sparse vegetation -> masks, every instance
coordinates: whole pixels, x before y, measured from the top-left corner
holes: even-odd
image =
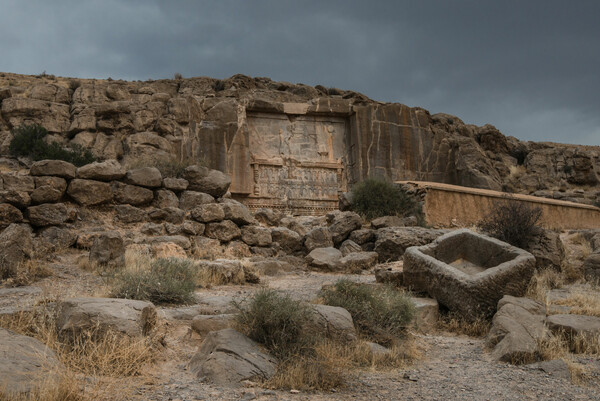
[[[372,219],[383,216],[390,215],[396,215],[403,216],[411,214],[421,215],[418,204],[413,198],[409,196],[405,190],[389,181],[377,178],[370,178],[358,183],[352,189],[352,193],[351,206],[354,211],[360,214],[367,219]]]
[[[190,260],[175,258],[160,258],[143,263],[143,259],[132,265],[127,266],[121,271],[117,273],[113,279],[111,295],[118,298],[125,298],[150,301],[156,304],[183,304],[191,302],[196,285],[196,271],[194,265]]]
[[[5,280],[3,285],[12,286],[26,286],[41,278],[49,277],[52,273],[52,272],[47,265],[38,260],[27,260],[22,262],[17,266],[12,266],[4,263],[0,263],[0,280]]]
[[[542,215],[542,210],[538,207],[534,207],[530,206],[524,202],[517,201],[513,201],[509,200],[495,205],[492,209],[477,225],[480,230],[491,236],[520,248],[525,248],[538,229],[537,225]]]
[[[527,296],[540,302],[545,305],[546,303],[547,292],[553,289],[560,288],[565,284],[565,278],[563,273],[550,269],[546,269],[542,271],[536,271],[532,277],[527,290]]]
[[[13,156],[28,157],[35,161],[48,159],[53,160],[61,160],[69,162],[77,166],[81,166],[97,161],[88,149],[83,149],[80,145],[74,144],[69,148],[65,148],[57,142],[46,142],[45,138],[48,134],[47,130],[39,124],[31,124],[29,125],[22,125],[12,130],[13,138],[9,146],[9,151]]]
[[[221,80],[217,80],[214,84],[213,88],[215,92],[219,92],[225,90],[225,82]]]
[[[454,313],[448,313],[441,315],[438,324],[438,328],[441,330],[473,337],[484,337],[489,331],[491,327],[491,321],[480,317],[474,320],[469,320],[458,314]]]
[[[333,287],[322,290],[321,295],[325,304],[342,307],[349,311],[361,335],[376,342],[392,346],[398,338],[405,335],[406,329],[414,317],[415,313],[415,307],[407,294],[390,286],[382,287],[356,283],[346,280],[340,280]]]
[[[177,72],[176,74],[175,72],[173,79],[175,80],[179,80],[183,79],[183,78],[182,74]]]

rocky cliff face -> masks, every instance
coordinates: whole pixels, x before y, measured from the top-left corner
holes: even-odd
[[[267,206],[282,209],[297,209],[309,213],[331,210],[337,202],[337,194],[367,176],[380,175],[397,180],[425,180],[573,200],[590,204],[600,201],[600,147],[524,142],[504,135],[491,125],[480,127],[463,123],[459,118],[444,114],[431,115],[424,109],[374,101],[359,93],[318,86],[314,87],[236,75],[224,81],[203,77],[187,79],[127,82],[123,81],[61,78],[50,76],[31,76],[3,73],[0,77],[0,151],[6,154],[11,138],[10,129],[24,123],[40,123],[52,134],[51,139],[65,144],[76,143],[88,148],[99,158],[126,161],[140,156],[157,157],[173,156],[181,160],[201,161],[232,176],[231,193],[253,207]]]

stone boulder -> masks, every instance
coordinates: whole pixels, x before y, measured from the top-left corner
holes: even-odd
[[[114,210],[116,214],[116,219],[123,223],[136,223],[146,221],[147,217],[147,213],[145,210],[129,205],[115,205]]]
[[[158,208],[162,208],[171,207],[179,208],[180,204],[179,198],[177,196],[173,191],[165,189],[161,189],[156,191],[155,190],[155,195],[153,205]]]
[[[3,184],[4,190],[30,193],[35,187],[35,178],[31,176],[17,173],[0,173],[0,177]]]
[[[545,320],[546,311],[543,305],[533,300],[526,298],[518,298],[510,296],[504,296],[498,303],[498,311],[494,316],[491,329],[486,338],[487,345],[492,348],[492,357],[497,360],[506,362],[517,363],[530,362],[534,361],[537,355],[539,343],[546,335]]]
[[[338,271],[340,268],[340,261],[342,258],[342,253],[338,249],[331,247],[325,248],[317,248],[312,251],[306,256],[306,260],[309,265],[314,268],[327,271]]]
[[[54,252],[62,249],[66,249],[74,245],[77,240],[77,234],[72,230],[53,226],[44,228],[39,231],[35,242],[36,252],[38,254],[43,254],[47,252]]]
[[[332,239],[335,245],[338,246],[345,240],[346,240],[352,231],[362,228],[362,219],[357,213],[351,212],[341,212],[335,216],[329,228],[332,235]]]
[[[189,183],[188,188],[193,191],[197,191],[206,193],[216,198],[223,196],[228,190],[231,183],[231,179],[223,173],[217,170],[213,170],[203,166],[198,166],[196,165],[187,167],[184,172],[184,177]]]
[[[189,186],[189,182],[183,178],[165,177],[163,180],[163,187],[169,190],[177,192],[185,191],[188,187]]]
[[[182,224],[185,218],[185,211],[181,209],[174,207],[168,207],[160,209],[156,208],[148,212],[148,218],[153,221],[168,222],[174,224]]]
[[[61,338],[75,338],[88,332],[94,334],[100,334],[110,331],[124,334],[132,337],[146,335],[153,329],[157,322],[157,311],[152,303],[144,301],[110,298],[72,298],[59,302],[57,308],[58,312],[57,321],[57,329]]]
[[[241,386],[244,380],[263,381],[267,380],[274,375],[277,361],[270,355],[261,349],[259,345],[240,333],[232,329],[222,329],[224,330],[209,332],[200,348],[189,363],[189,368],[200,379],[221,386],[236,387]]]
[[[129,184],[134,185],[151,188],[156,188],[162,186],[162,176],[160,172],[157,168],[153,167],[143,167],[127,171],[125,178],[125,182]]]
[[[253,246],[260,246],[262,247],[271,245],[272,241],[271,230],[263,227],[251,225],[246,225],[241,228],[241,237],[242,241],[248,245]]]
[[[183,233],[189,235],[194,236],[198,236],[203,234],[205,230],[205,225],[201,223],[199,223],[195,221],[185,220],[181,228]]]
[[[29,193],[27,192],[12,190],[4,190],[0,192],[0,203],[7,203],[19,208],[23,208],[31,204],[31,198]]]
[[[376,238],[375,230],[369,229],[361,229],[353,231],[350,235],[349,239],[356,243],[360,245],[371,242],[374,242]]]
[[[16,224],[11,224],[0,233],[0,279],[5,279],[16,275],[20,264],[24,261],[33,257],[34,253],[34,246],[30,227],[26,225]]]
[[[312,229],[325,226],[327,223],[326,216],[286,216],[281,219],[281,225],[290,229],[296,232],[302,236],[306,236]]]
[[[389,284],[399,287],[404,286],[403,261],[398,261],[396,262],[391,262],[382,264],[377,268],[375,270],[375,276],[376,282],[380,283]]]
[[[0,229],[4,228],[8,226],[13,223],[19,223],[23,221],[23,216],[20,210],[10,204],[4,203],[0,203]]]
[[[41,383],[47,385],[58,379],[57,373],[61,368],[56,354],[41,342],[33,338],[15,333],[0,327],[0,398],[19,399],[21,395],[26,399],[27,394],[40,388]]]
[[[597,340],[600,335],[600,317],[582,315],[560,314],[548,316],[546,323],[548,327],[551,331],[559,334],[563,333],[571,337],[577,336],[577,335]]]
[[[398,216],[384,216],[373,219],[371,222],[371,226],[373,229],[377,229],[389,227],[401,227],[405,226],[403,218]]]
[[[302,250],[303,246],[302,241],[302,237],[296,232],[284,227],[276,227],[271,230],[272,240],[278,243],[280,248],[283,252],[290,253],[294,253]]]
[[[76,167],[72,164],[65,161],[59,160],[43,160],[35,162],[31,165],[30,172],[30,176],[55,176],[67,179],[71,179],[75,178],[76,174]]]
[[[597,280],[600,281],[600,248],[597,251],[589,255],[585,260],[583,265],[584,275],[587,281],[593,281]]]
[[[523,296],[535,269],[535,259],[530,253],[493,238],[465,229],[454,231],[440,237],[430,244],[418,247],[410,247],[405,251],[403,268],[405,285],[417,292],[427,293],[450,310],[458,312],[467,319],[475,319],[479,316],[490,317],[495,313],[498,302],[504,295]]]
[[[374,266],[377,262],[378,258],[378,254],[375,252],[354,252],[346,255],[339,259],[339,265],[342,270],[349,272],[355,273],[359,273],[363,270],[367,270]]]
[[[279,226],[282,218],[283,217],[281,213],[268,208],[260,208],[254,213],[254,217],[258,220],[260,224],[267,226],[276,227],[274,226]]]
[[[86,206],[96,205],[112,201],[113,197],[113,193],[110,183],[92,180],[74,179],[68,185],[67,194],[73,198],[79,204]]]
[[[210,195],[205,193],[193,191],[184,191],[180,197],[180,203],[179,207],[184,210],[191,210],[201,205],[206,204],[214,203],[215,199]]]
[[[307,329],[326,336],[328,338],[343,342],[351,342],[357,340],[357,334],[352,317],[348,311],[341,307],[326,305],[318,305],[312,305],[313,310],[313,314]]]
[[[532,254],[536,259],[536,269],[541,271],[542,270],[550,268],[557,271],[561,271],[561,267],[564,259],[565,259],[565,249],[559,235],[557,232],[540,228],[527,245],[526,250]]]
[[[233,201],[231,202],[221,203],[224,213],[224,219],[233,221],[235,223],[240,226],[252,224],[257,224],[256,220],[248,208],[244,205],[238,202]]]
[[[64,191],[53,187],[48,185],[42,186],[36,188],[30,195],[32,204],[50,203],[59,202],[62,198],[64,194]]]
[[[312,229],[305,235],[304,242],[305,247],[309,252],[317,248],[322,248],[333,247],[333,242],[331,234],[327,227],[317,227]]]
[[[234,325],[235,321],[235,314],[219,314],[217,315],[198,315],[193,318],[191,324],[191,328],[200,335],[204,335],[208,333],[213,331],[217,331],[225,329],[230,328]]]
[[[139,186],[126,184],[114,181],[112,184],[115,202],[122,204],[129,204],[135,206],[146,205],[153,201],[154,197],[154,194],[152,190]]]
[[[211,203],[202,204],[192,209],[191,214],[192,218],[197,221],[202,223],[206,223],[222,221],[225,217],[225,213],[221,204]]]
[[[102,181],[110,181],[122,179],[126,174],[125,170],[117,160],[107,160],[102,162],[95,162],[81,167],[77,169],[77,177],[81,179],[86,179]]]
[[[212,261],[198,260],[198,270],[203,271],[211,277],[214,277],[217,282],[239,284],[245,282],[245,276],[244,269],[241,263],[237,260],[220,259]]]
[[[353,241],[348,239],[349,240],[345,240],[339,247],[339,250],[342,252],[343,256],[347,256],[351,253],[355,253],[362,252],[362,247]]]
[[[192,245],[190,239],[182,235],[165,235],[167,236],[162,236],[151,238],[150,242],[151,244],[162,243],[173,243],[184,249],[190,249]]]
[[[377,230],[374,251],[378,253],[380,261],[393,261],[400,260],[404,254],[406,248],[413,246],[418,246],[428,244],[444,233],[444,231],[440,230],[417,227],[390,227]]]
[[[32,206],[27,209],[27,214],[30,224],[35,227],[43,227],[47,226],[60,225],[72,219],[73,214],[64,203],[48,203],[36,206]]]
[[[123,240],[119,233],[109,231],[107,232],[99,233],[94,240],[90,250],[89,257],[90,262],[100,264],[98,265],[119,266],[125,265],[125,248]]]
[[[241,231],[237,225],[233,222],[229,220],[222,220],[224,221],[217,222],[207,223],[205,229],[204,235],[210,238],[217,239],[222,242],[227,242],[241,237]]]

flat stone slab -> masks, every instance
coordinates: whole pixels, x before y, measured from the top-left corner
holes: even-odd
[[[534,270],[535,258],[530,253],[493,238],[464,229],[443,235],[430,244],[418,247],[409,247],[404,254],[404,284],[416,292],[426,293],[451,310],[458,312],[468,319],[474,319],[479,316],[490,317],[495,313],[498,301],[505,295],[523,296]]]
[[[570,334],[579,335],[577,334],[586,335],[600,335],[600,317],[582,315],[560,314],[549,316],[546,321],[548,328],[554,332],[560,332],[562,331]]]

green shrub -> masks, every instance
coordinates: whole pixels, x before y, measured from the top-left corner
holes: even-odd
[[[477,227],[486,234],[517,247],[525,248],[536,233],[538,229],[537,225],[542,215],[542,210],[538,207],[532,207],[524,202],[507,200],[494,206],[486,216],[477,223]]]
[[[393,344],[398,338],[404,335],[407,327],[415,315],[415,306],[406,293],[387,286],[382,287],[365,284],[355,283],[348,280],[340,280],[333,287],[322,290],[321,295],[326,305],[343,307],[351,314],[355,324],[361,335],[365,336],[373,341],[389,345]]]
[[[234,303],[238,311],[236,321],[240,330],[253,340],[266,346],[276,356],[283,359],[298,353],[302,353],[303,348],[309,347],[312,341],[310,334],[305,332],[304,328],[311,317],[311,308],[305,304],[292,299],[288,296],[282,295],[273,290],[263,289],[256,292],[247,304]]]
[[[360,214],[365,218],[370,219],[388,215],[407,215],[412,213],[419,214],[418,203],[412,198],[400,187],[395,185],[391,182],[383,179],[369,178],[357,184],[352,187],[351,206],[354,211]]]
[[[196,268],[190,260],[170,257],[172,258],[162,258],[151,261],[149,266],[136,266],[122,271],[116,274],[111,293],[113,297],[150,301],[156,304],[183,304],[192,302],[194,298],[194,292],[196,285]]]
[[[46,129],[40,125],[35,124],[29,125],[22,125],[12,130],[13,138],[9,146],[9,151],[13,156],[28,157],[35,161],[42,160],[62,160],[73,164],[79,167],[96,161],[96,160],[89,150],[83,148],[79,145],[73,144],[70,149],[62,147],[58,142],[47,143],[44,139],[48,133]]]

